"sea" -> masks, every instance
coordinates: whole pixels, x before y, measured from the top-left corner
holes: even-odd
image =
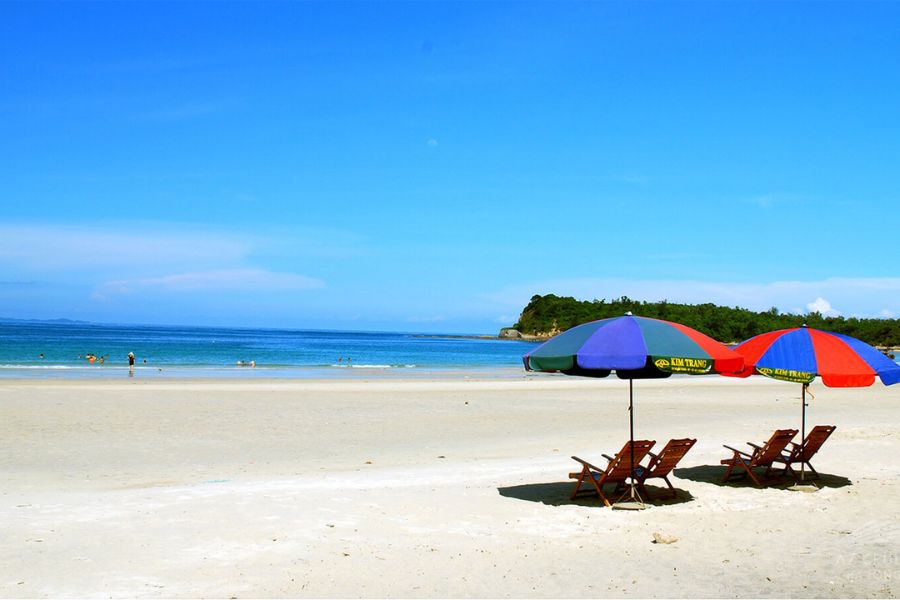
[[[0,322],[0,378],[180,378],[316,378],[374,376],[426,377],[437,372],[462,375],[475,371],[487,376],[505,376],[523,371],[521,357],[537,344],[528,341],[499,339],[488,336],[416,333],[166,326],[36,322]],[[135,369],[128,367],[128,352],[135,354]]]

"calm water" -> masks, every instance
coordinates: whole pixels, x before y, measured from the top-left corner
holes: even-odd
[[[127,353],[133,351],[136,357],[135,376],[293,377],[385,373],[413,375],[436,370],[473,369],[522,369],[521,356],[535,345],[529,342],[444,336],[432,334],[187,327],[99,325],[32,323],[0,323],[0,377],[127,377]],[[89,354],[106,357],[103,365],[98,360],[91,364],[84,357]],[[237,361],[256,363],[254,368],[236,366]]]

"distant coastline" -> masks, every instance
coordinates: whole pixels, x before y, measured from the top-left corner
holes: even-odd
[[[0,317],[0,323],[7,324],[14,324],[18,323],[27,324],[55,324],[64,325],[68,324],[77,325],[91,325],[96,323],[86,321],[69,319],[65,318],[45,319],[23,319]]]
[[[861,340],[881,350],[896,351],[900,345],[900,319],[827,316],[814,312],[804,314],[782,313],[775,308],[760,312],[738,307],[720,306],[710,303],[692,305],[663,301],[657,302],[637,301],[624,296],[613,300],[581,300],[549,294],[544,296],[535,295],[523,309],[516,323],[500,330],[500,337],[507,339],[545,340],[574,326],[601,319],[619,316],[629,313],[645,317],[674,321],[693,328],[719,341],[734,344],[766,332],[803,326],[848,335]]]
[[[530,341],[541,341],[548,338],[536,336],[529,336],[523,335],[519,337],[515,337],[505,336],[501,334],[496,335],[480,334],[413,334],[410,336],[414,338],[431,339],[461,339],[484,340],[507,340]]]

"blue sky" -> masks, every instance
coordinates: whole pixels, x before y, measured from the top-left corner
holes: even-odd
[[[27,3],[0,3],[0,316],[124,322],[488,333],[511,323],[534,293],[699,302],[859,316],[900,316],[900,273],[896,268],[900,150],[900,3],[309,3]]]

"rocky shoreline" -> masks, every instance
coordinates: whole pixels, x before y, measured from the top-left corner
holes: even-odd
[[[501,328],[497,338],[500,339],[534,341],[544,341],[562,332],[560,331],[552,331],[547,333],[531,334],[525,334],[511,327]]]

